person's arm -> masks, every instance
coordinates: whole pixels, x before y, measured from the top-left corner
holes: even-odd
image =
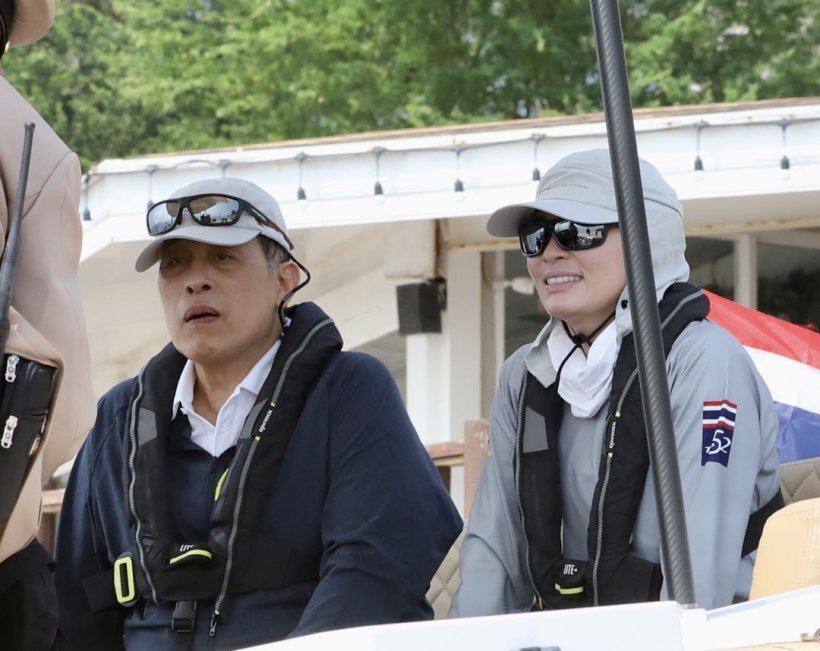
[[[462,523],[438,473],[411,424],[389,371],[377,360],[363,355],[347,355],[327,392],[329,423],[329,487],[322,517],[323,554],[319,582],[292,636],[337,628],[429,618],[432,612],[424,597],[431,578],[460,531]]]
[[[102,430],[99,421],[81,449],[74,463],[64,497],[55,550],[56,562],[55,579],[60,610],[61,650],[111,649],[123,649],[123,611],[115,606],[98,613],[92,612],[82,582],[112,568],[107,554],[106,530],[120,537],[121,517],[110,517],[107,523],[102,522],[100,513],[109,507],[97,503],[98,494],[103,493],[102,499],[121,511],[122,494],[121,481],[117,482],[119,466],[102,469],[101,459],[116,460],[119,456],[119,446],[105,445],[116,437],[117,420],[109,420]]]
[[[508,359],[502,370],[500,384],[492,406],[490,429],[490,452],[474,500],[460,557],[460,584],[449,613],[451,617],[477,616],[524,611],[531,607],[534,594],[527,566],[522,525],[515,493],[513,466],[518,397],[524,371],[523,355],[527,351],[523,349]]]
[[[15,505],[0,535],[0,562],[26,546],[38,530],[43,485],[61,464],[72,458],[93,423],[94,405],[87,337],[77,275],[81,247],[82,229],[77,210],[80,191],[80,166],[77,158],[15,89],[0,78],[0,104],[3,108],[3,118],[0,122],[0,254],[4,246],[11,204],[17,195],[25,121],[36,123],[27,188],[19,236],[19,246],[11,308],[8,315],[10,327],[5,351],[58,368],[52,388],[50,412],[37,454],[32,457],[29,471],[20,487]]]
[[[747,353],[731,335],[711,322],[700,322],[689,326],[674,345],[667,360],[673,413],[696,597],[699,606],[706,609],[731,604],[741,580],[741,551],[750,513],[767,503],[779,489],[776,443],[778,420],[770,395]],[[721,418],[721,425],[714,429],[710,421]]]

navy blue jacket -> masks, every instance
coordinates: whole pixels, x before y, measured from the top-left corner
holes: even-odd
[[[177,635],[169,629],[173,604],[140,603],[128,610],[118,607],[96,614],[89,610],[82,581],[111,568],[118,555],[134,546],[125,506],[122,468],[124,425],[134,379],[119,384],[100,400],[96,424],[75,462],[64,500],[58,536],[56,580],[61,611],[61,626],[68,649],[198,649],[231,649],[336,628],[431,618],[432,612],[424,596],[434,572],[461,529],[461,520],[407,415],[391,375],[381,363],[368,355],[344,352],[334,355],[315,385],[290,442],[276,488],[269,499],[266,518],[258,530],[290,546],[323,549],[318,581],[241,595],[228,595],[215,637],[207,636],[211,603],[199,603],[195,632]],[[181,540],[207,540],[215,483],[230,462],[233,448],[217,459],[191,442],[185,416],[169,449],[168,494],[174,496],[168,505]]]

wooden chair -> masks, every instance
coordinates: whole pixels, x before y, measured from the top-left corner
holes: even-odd
[[[750,596],[753,599],[820,584],[820,457],[781,465],[781,483],[787,506],[771,516],[767,521],[762,534],[756,560]]]

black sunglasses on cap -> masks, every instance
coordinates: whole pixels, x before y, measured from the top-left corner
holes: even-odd
[[[533,217],[522,222],[519,227],[519,243],[525,257],[535,257],[541,255],[545,249],[552,234],[560,248],[569,251],[579,251],[594,248],[601,245],[605,242],[609,229],[614,224],[603,224],[595,225],[579,224],[569,220],[546,220]]]
[[[183,211],[186,210],[189,216],[198,224],[204,226],[230,226],[236,224],[246,212],[258,222],[279,232],[292,249],[293,245],[288,237],[277,224],[265,216],[250,203],[241,198],[219,194],[205,194],[161,201],[149,207],[146,218],[148,233],[152,236],[162,235],[172,230],[180,224]]]

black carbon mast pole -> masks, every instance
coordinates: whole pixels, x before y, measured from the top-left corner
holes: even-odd
[[[22,212],[25,199],[31,158],[35,124],[31,122],[26,122],[24,128],[24,137],[22,157],[16,196],[8,217],[7,228],[7,236],[0,266],[0,358],[3,355],[10,331],[9,310],[13,290],[19,244],[20,232],[23,217]]]
[[[657,503],[665,584],[670,598],[684,605],[696,604],[673,423],[648,233],[620,19],[617,0],[590,0],[597,51],[609,146],[623,246],[641,389],[649,452]]]

